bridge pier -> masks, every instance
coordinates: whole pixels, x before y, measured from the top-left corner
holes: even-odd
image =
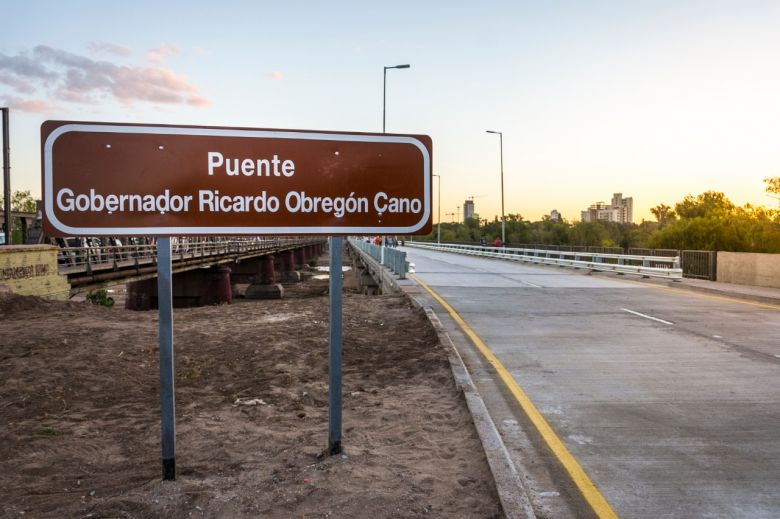
[[[232,303],[232,295],[230,279],[231,269],[224,265],[214,265],[207,269],[200,269],[183,272],[174,275],[172,280],[173,304],[174,308],[182,308]],[[148,310],[158,308],[157,291],[157,278],[125,284],[127,292],[125,308],[132,310]]]
[[[296,283],[301,281],[301,274],[295,270],[295,259],[294,252],[290,250],[279,253],[277,256],[279,263],[279,271],[277,277],[278,281],[282,283]]]
[[[305,247],[302,247],[294,250],[294,259],[295,269],[299,269],[303,268],[306,264],[308,258],[307,258],[306,254]]]
[[[259,258],[259,268],[253,282],[246,288],[245,297],[249,299],[281,299],[283,296],[283,289],[282,285],[276,282],[274,266],[274,255],[267,255]]]

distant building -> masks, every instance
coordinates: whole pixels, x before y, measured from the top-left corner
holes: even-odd
[[[629,223],[633,222],[633,197],[623,198],[622,193],[614,193],[612,199],[612,203],[608,205],[603,202],[598,202],[592,205],[586,210],[581,212],[581,220],[584,222],[591,222],[600,220],[605,221],[611,221],[621,223]]]
[[[561,221],[562,217],[560,213],[555,209],[553,209],[550,213],[550,220],[553,221]]]
[[[465,200],[463,208],[463,220],[464,222],[469,219],[474,218],[475,211],[474,204],[473,200]]]

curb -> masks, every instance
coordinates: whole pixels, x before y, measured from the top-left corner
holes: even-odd
[[[429,307],[422,307],[415,298],[411,298],[417,306],[424,308],[426,315],[436,331],[440,341],[447,348],[450,365],[457,387],[462,391],[483,447],[496,487],[505,517],[509,519],[537,519],[527,491],[503,441],[479,393],[473,383],[465,364],[457,351],[449,335],[444,329],[436,313]]]
[[[414,306],[423,310],[434,328],[441,343],[447,350],[450,365],[457,388],[462,392],[471,415],[489,465],[504,514],[507,519],[537,519],[526,488],[492,419],[461,357],[433,309],[422,304],[417,298],[402,287],[393,276],[387,275],[388,284],[397,292],[407,297]],[[362,251],[355,249],[363,257]]]
[[[758,294],[752,294],[735,291],[726,290],[682,283],[670,283],[664,285],[671,288],[684,290],[729,298],[768,304],[780,305],[780,298],[776,297],[766,296]]]

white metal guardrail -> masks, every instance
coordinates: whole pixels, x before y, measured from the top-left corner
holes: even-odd
[[[658,277],[676,280],[681,280],[683,276],[679,257],[649,256],[559,251],[501,247],[486,247],[474,245],[444,244],[437,244],[421,242],[406,242],[407,246],[440,251],[540,264],[551,265],[628,274],[635,274],[647,277]]]
[[[349,243],[363,251],[376,261],[389,268],[402,279],[405,279],[406,274],[409,270],[409,266],[406,260],[406,252],[400,251],[391,247],[385,247],[384,254],[384,261],[382,261],[381,252],[381,247],[355,238],[348,238]]]

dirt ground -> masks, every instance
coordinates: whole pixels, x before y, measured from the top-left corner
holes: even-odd
[[[72,302],[65,303],[0,294],[0,516],[5,517],[405,517],[478,518],[503,517],[491,476],[465,403],[453,383],[445,353],[424,314],[401,296],[364,296],[349,288],[354,275],[345,275],[343,362],[344,377],[343,456],[322,456],[327,443],[327,281],[312,279],[285,289],[285,298],[274,301],[237,300],[231,305],[175,310],[177,481],[161,482],[157,312],[136,312]],[[260,399],[253,405],[236,404],[237,399]]]

